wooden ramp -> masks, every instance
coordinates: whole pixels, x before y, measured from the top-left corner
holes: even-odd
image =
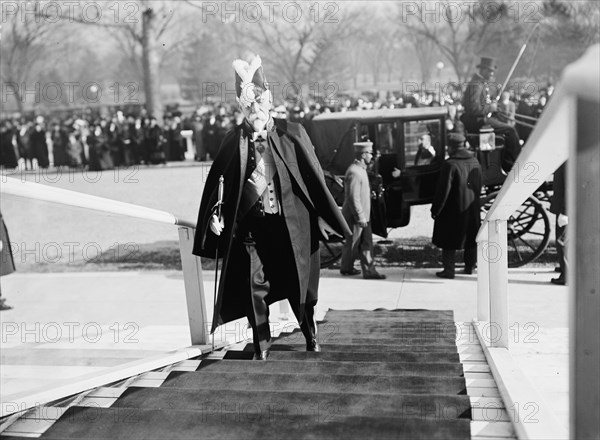
[[[330,310],[318,327],[322,353],[305,352],[304,339],[299,331],[283,334],[274,342],[270,357],[266,362],[252,361],[252,343],[242,349],[217,352],[199,359],[193,359],[107,387],[97,389],[56,405],[37,408],[10,425],[4,432],[2,438],[30,436],[52,439],[230,439],[234,438],[347,439],[383,438],[406,439],[469,439],[514,438],[514,432],[476,336],[469,324],[455,323],[452,311],[410,310]]]

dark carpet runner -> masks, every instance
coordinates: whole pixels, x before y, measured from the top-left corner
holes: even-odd
[[[273,345],[268,362],[252,361],[251,343],[242,351],[229,351],[223,360],[203,360],[195,372],[173,371],[159,388],[130,387],[110,408],[72,407],[41,437],[51,439],[328,439],[470,439],[471,407],[455,342],[456,334],[452,311],[410,310],[328,311],[320,330],[321,353],[306,352],[304,339],[298,331],[282,335]]]

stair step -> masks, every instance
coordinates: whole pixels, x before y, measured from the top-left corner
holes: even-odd
[[[463,377],[463,367],[457,363],[428,363],[368,362],[342,362],[312,361],[308,360],[298,361],[272,360],[270,359],[266,362],[261,362],[246,360],[206,360],[202,361],[197,371],[231,372],[250,373],[258,372],[293,373],[300,371],[304,373],[317,374],[357,374],[379,376],[442,376]]]
[[[163,409],[197,411],[204,415],[212,416],[222,413],[237,412],[241,414],[267,413],[280,418],[289,415],[309,415],[320,414],[324,416],[338,414],[373,417],[378,416],[393,417],[442,418],[448,420],[455,418],[471,418],[471,399],[465,395],[380,394],[367,395],[356,393],[318,393],[303,391],[291,392],[281,391],[263,391],[258,395],[255,391],[239,390],[221,390],[217,393],[212,390],[169,388],[144,388],[130,387],[113,407],[124,408]]]
[[[389,345],[357,344],[326,344],[320,344],[323,352],[352,352],[356,353],[363,352],[374,352],[376,356],[383,352],[392,353],[409,353],[413,352],[424,353],[430,352],[441,353],[456,353],[457,349],[456,345],[403,345],[399,344]],[[305,343],[301,344],[280,344],[276,340],[271,347],[271,351],[288,351],[305,350]],[[253,344],[248,344],[244,350],[253,350]]]
[[[328,361],[382,362],[408,362],[431,363],[446,363],[461,362],[458,353],[454,352],[378,352],[326,351],[320,353],[301,351],[270,351],[269,360],[305,360]],[[227,359],[252,359],[253,355],[253,351],[245,351],[229,350],[224,358]]]
[[[379,346],[389,345],[402,346],[417,346],[421,345],[426,346],[449,346],[456,347],[456,341],[452,338],[388,338],[379,338],[373,337],[369,338],[357,337],[353,337],[349,335],[326,335],[320,334],[317,339],[320,344],[364,345]],[[304,335],[300,335],[286,336],[277,338],[275,342],[279,344],[290,344],[288,345],[300,344],[305,345]]]
[[[355,393],[375,393],[390,394],[399,393],[422,394],[449,394],[453,395],[466,394],[466,383],[464,378],[456,377],[433,377],[411,376],[394,377],[363,375],[327,375],[298,373],[294,374],[270,373],[254,373],[250,375],[246,375],[235,372],[211,372],[199,371],[197,372],[172,372],[162,385],[162,387],[193,389],[211,389],[218,390],[222,388],[254,391],[259,392],[263,390],[292,392],[297,391]]]
[[[331,324],[349,324],[381,326],[394,323],[398,326],[405,325],[408,323],[416,324],[423,323],[428,323],[446,326],[454,325],[454,321],[452,318],[448,319],[440,319],[436,317],[432,317],[424,316],[420,317],[406,316],[401,315],[397,316],[386,316],[376,317],[355,315],[339,316],[332,316],[326,315],[326,316],[323,322]]]
[[[195,438],[212,439],[231,439],[235,438],[254,439],[308,438],[347,439],[362,439],[372,437],[375,432],[379,438],[395,438],[462,439],[470,438],[471,422],[467,419],[437,420],[433,423],[423,423],[423,418],[362,417],[324,414],[292,416],[287,417],[283,423],[280,418],[260,413],[242,414],[234,413],[217,414],[213,417],[205,416],[194,411],[148,410],[123,408],[90,408],[74,407],[69,409],[66,414],[45,433],[44,438],[55,439],[133,439],[146,438],[175,440]]]
[[[355,309],[340,310],[334,309],[329,309],[325,315],[337,316],[341,315],[364,316],[410,316],[428,316],[437,317],[438,319],[453,318],[454,315],[453,310],[440,310],[418,309],[377,309],[373,310]]]

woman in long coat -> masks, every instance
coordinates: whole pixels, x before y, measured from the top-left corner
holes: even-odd
[[[455,251],[465,249],[465,273],[469,274],[473,271],[476,261],[476,237],[481,223],[480,212],[480,195],[482,184],[482,169],[476,158],[464,147],[465,139],[463,135],[451,133],[448,137],[449,158],[442,166],[431,210],[432,217],[435,221],[432,242],[442,249],[443,271],[435,274],[442,278],[455,278]]]

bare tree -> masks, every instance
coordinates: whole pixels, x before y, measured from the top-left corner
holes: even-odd
[[[18,109],[22,113],[24,109],[23,86],[27,87],[30,77],[36,66],[42,64],[51,53],[52,46],[48,38],[51,28],[48,23],[37,22],[33,16],[26,16],[22,17],[17,14],[7,14],[2,26],[0,53],[2,60],[0,72],[2,82],[8,91],[9,86]]]
[[[85,25],[98,26],[107,29],[116,34],[122,49],[126,50],[133,65],[138,67],[142,74],[143,84],[147,111],[161,120],[163,109],[160,91],[160,74],[161,54],[168,53],[168,50],[161,51],[159,42],[169,28],[173,26],[174,11],[169,4],[163,1],[145,0],[138,0],[124,3],[101,3],[100,20],[88,20],[78,11],[60,17],[64,20]],[[47,19],[56,17],[51,15],[42,7],[36,8],[38,17]],[[116,8],[124,7],[124,11]]]
[[[299,3],[297,8],[301,8],[297,14],[298,20],[286,18],[279,5],[274,6],[274,20],[265,14],[259,15],[254,12],[249,12],[249,23],[229,23],[227,28],[232,35],[240,56],[244,50],[260,51],[274,69],[276,75],[284,81],[298,84],[310,81],[329,80],[337,79],[340,74],[345,75],[345,66],[335,65],[334,61],[339,60],[335,52],[339,50],[345,52],[342,48],[344,41],[355,31],[358,12],[349,8],[333,11],[315,10],[315,4]],[[316,17],[319,12],[322,16]]]
[[[499,2],[483,0],[473,3],[458,3],[446,0],[411,3],[410,12],[404,3],[399,4],[398,14],[399,20],[407,31],[418,37],[430,40],[447,60],[453,68],[460,83],[472,68],[477,54],[485,53],[495,44],[510,39],[514,39],[519,37],[518,29],[520,25],[511,15],[510,5],[503,0]]]

